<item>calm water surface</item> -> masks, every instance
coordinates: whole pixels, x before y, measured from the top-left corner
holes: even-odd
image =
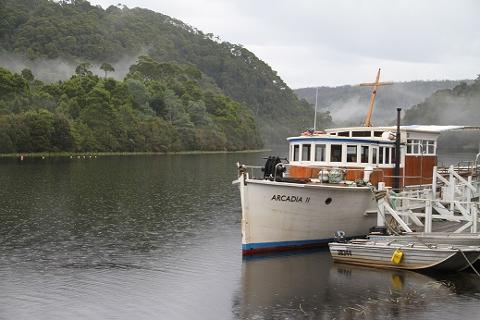
[[[410,319],[478,319],[480,312],[480,281],[474,274],[466,273],[454,276],[426,275],[410,272],[376,270],[333,264],[326,250],[260,256],[242,260],[240,248],[240,204],[238,190],[230,183],[236,177],[235,161],[262,165],[261,153],[229,154],[109,157],[93,159],[28,159],[21,163],[14,160],[0,160],[0,319]]]

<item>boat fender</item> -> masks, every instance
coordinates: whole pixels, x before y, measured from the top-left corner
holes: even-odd
[[[364,174],[363,181],[366,183],[370,181],[370,177],[373,171],[373,167],[372,167],[368,165],[364,168]]]
[[[320,181],[324,183],[328,182],[329,178],[328,177],[329,171],[324,169],[323,169],[319,171],[318,177]]]
[[[402,261],[404,253],[399,249],[396,249],[393,254],[391,258],[391,262],[395,264],[399,264]]]

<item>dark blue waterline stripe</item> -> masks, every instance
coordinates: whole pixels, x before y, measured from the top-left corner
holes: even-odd
[[[292,246],[301,246],[315,244],[319,244],[326,243],[330,242],[334,240],[332,237],[328,239],[303,240],[290,241],[268,242],[254,243],[242,244],[242,250],[249,250],[263,248],[287,247]]]

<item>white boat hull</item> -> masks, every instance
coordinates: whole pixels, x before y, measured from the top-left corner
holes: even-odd
[[[266,251],[283,250],[287,249],[322,245],[326,246],[332,239],[337,230],[343,230],[348,237],[356,237],[366,235],[371,227],[376,225],[376,204],[369,187],[349,187],[330,185],[275,182],[264,180],[244,179],[240,177],[240,186],[242,205],[242,250],[244,254]]]

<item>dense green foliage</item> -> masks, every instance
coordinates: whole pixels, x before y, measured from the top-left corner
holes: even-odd
[[[479,125],[480,119],[480,77],[470,84],[463,82],[451,89],[440,90],[434,93],[423,102],[418,104],[405,112],[404,121],[409,124],[419,124],[417,123],[445,125],[449,124],[468,125]]]
[[[293,92],[271,68],[252,53],[241,46],[222,41],[210,34],[206,34],[179,21],[164,15],[143,9],[112,6],[104,10],[100,7],[91,6],[87,1],[81,0],[60,1],[38,0],[0,0],[0,47],[7,52],[13,52],[24,55],[30,59],[46,58],[50,59],[59,57],[77,62],[88,61],[96,64],[107,63],[113,66],[123,57],[147,54],[157,61],[194,65],[227,96],[245,105],[252,111],[264,138],[269,142],[282,140],[289,134],[296,133],[312,125],[313,111],[307,102],[299,100]],[[329,125],[330,116],[326,113],[319,116],[319,126]]]
[[[87,64],[80,64],[76,73],[68,81],[46,84],[34,79],[30,71],[25,69],[21,74],[14,74],[0,67],[0,153],[59,151],[128,151],[132,152],[151,151],[208,150],[239,150],[257,148],[262,145],[252,113],[243,105],[219,93],[205,84],[200,71],[192,65],[180,65],[172,63],[159,63],[148,57],[142,56],[134,66],[123,82],[108,78],[104,79],[92,74]]]
[[[437,90],[452,88],[461,82],[446,80],[444,81],[414,81],[393,83],[393,85],[383,86],[379,89],[376,99],[373,120],[374,124],[379,125],[383,125],[391,123],[396,117],[396,108],[400,107],[405,110],[421,102]],[[318,94],[318,109],[330,111],[335,122],[338,124],[348,125],[353,124],[357,125],[362,123],[367,112],[371,91],[370,87],[348,86],[330,87],[319,87]],[[301,98],[307,100],[310,104],[315,104],[315,100],[316,88],[301,88],[294,91]]]

